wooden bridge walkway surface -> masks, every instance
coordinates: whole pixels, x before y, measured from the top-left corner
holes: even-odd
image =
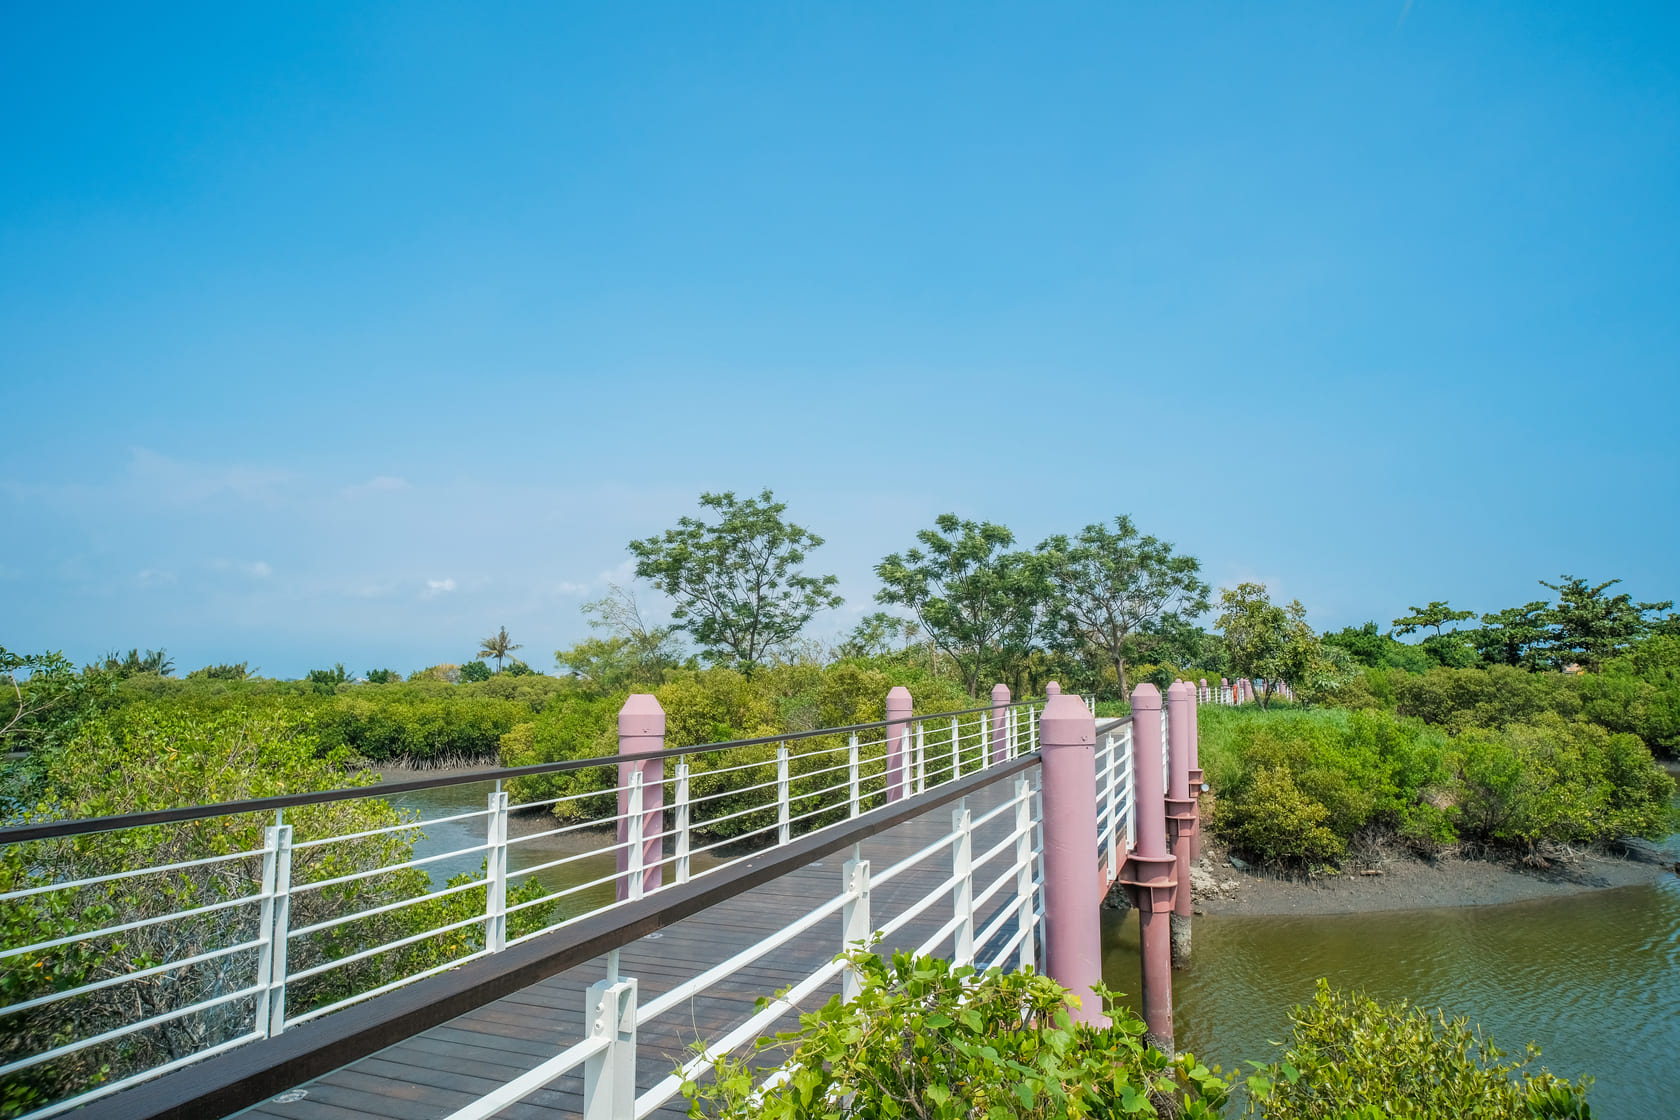
[[[274,1098],[239,1114],[276,1120],[437,1120],[489,1093],[583,1038],[585,990],[606,976],[604,956],[299,1086],[304,1095],[294,1100]],[[638,979],[638,1000],[643,1004],[746,948],[840,894],[845,853],[837,853],[721,903],[621,949],[620,974]],[[838,915],[756,963],[750,964],[695,999],[643,1025],[638,1036],[637,1092],[648,1090],[687,1058],[695,1040],[717,1040],[751,1016],[756,1000],[807,977],[841,948],[841,920]],[[862,853],[875,875],[951,831],[951,806],[946,804],[863,842]],[[871,893],[871,918],[877,928],[934,889],[952,874],[949,852],[936,854]],[[582,1109],[582,1069],[558,1079],[498,1115],[514,1120],[579,1115]],[[953,916],[950,901],[936,902],[882,945],[883,950],[916,947]],[[1013,831],[1012,809],[975,831],[972,855],[979,857]],[[1005,800],[1013,790],[1013,780],[1003,780],[968,799],[975,818]],[[1013,884],[1005,886],[976,914],[976,935],[1005,908],[1017,905]],[[976,896],[1014,862],[1012,847],[973,874]],[[679,1094],[655,1116],[686,1115],[687,1103]],[[820,1007],[838,988],[838,980],[804,1003],[806,1010]],[[791,1011],[772,1029],[791,1030],[797,1015]],[[977,946],[979,960],[988,963],[996,947]],[[949,955],[949,938],[934,951]],[[1036,789],[1037,768],[1028,772]]]

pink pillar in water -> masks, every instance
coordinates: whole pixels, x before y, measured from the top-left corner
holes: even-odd
[[[1192,717],[1193,695],[1191,686],[1181,680],[1168,688],[1169,773],[1167,779],[1166,817],[1177,882],[1170,925],[1172,962],[1175,967],[1184,967],[1189,963],[1191,952],[1192,891],[1190,873],[1194,835],[1196,804],[1190,789],[1190,778],[1193,731]]]
[[[662,882],[664,766],[663,759],[650,759],[640,762],[620,763],[618,776],[617,869],[617,898],[622,901],[630,896],[630,852],[626,845],[629,838],[629,788],[632,774],[638,771],[642,774],[642,843],[643,893],[658,889]],[[633,694],[627,698],[618,716],[619,755],[642,754],[663,750],[666,725],[665,714],[656,697],[650,694]]]
[[[990,714],[992,725],[991,744],[991,755],[994,765],[1007,760],[1009,747],[1008,736],[1008,721],[1011,692],[1006,684],[998,683],[991,689],[991,701],[994,708]]]
[[[1199,800],[1204,781],[1204,774],[1199,764],[1199,704],[1193,703],[1188,707],[1189,741],[1189,793],[1194,803],[1195,823],[1192,831],[1191,862],[1195,863],[1200,859],[1202,843],[1200,823]]]
[[[889,691],[885,704],[887,751],[887,802],[894,802],[903,798],[907,769],[905,738],[913,708],[912,696],[906,687],[896,686]]]
[[[1047,685],[1047,701],[1039,719],[1043,807],[1046,934],[1045,939],[1045,972],[1081,999],[1081,1007],[1070,1010],[1074,1019],[1104,1026],[1108,1020],[1091,988],[1101,981],[1101,944],[1099,918],[1101,899],[1097,846],[1095,751],[1095,721],[1090,711],[1077,696],[1062,695],[1057,682]]]
[[[1139,914],[1142,964],[1142,996],[1148,1042],[1167,1053],[1173,1053],[1173,1018],[1171,984],[1170,917],[1174,906],[1176,858],[1168,851],[1165,780],[1160,749],[1162,699],[1156,686],[1146,683],[1135,687],[1131,699],[1133,718],[1133,772],[1136,785],[1137,843],[1122,876]]]

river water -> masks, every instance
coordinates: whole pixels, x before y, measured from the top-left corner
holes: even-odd
[[[1599,1080],[1589,1097],[1596,1115],[1610,1119],[1680,1116],[1680,877],[1669,875],[1650,885],[1591,891],[1568,897],[1493,906],[1313,917],[1199,916],[1195,920],[1193,968],[1173,974],[1177,1045],[1228,1070],[1247,1060],[1268,1061],[1287,1034],[1289,1007],[1309,1000],[1319,976],[1385,1001],[1407,1000],[1468,1017],[1509,1054],[1519,1054],[1528,1040],[1541,1044],[1543,1065],[1562,1076],[1592,1073]],[[1136,916],[1104,910],[1104,978],[1118,992],[1137,993],[1139,968]],[[492,783],[473,783],[393,797],[392,804],[430,818],[483,808]],[[512,844],[509,869],[516,870],[612,842],[607,837],[575,834]],[[483,842],[485,820],[473,818],[428,827],[414,854],[422,857]],[[612,873],[612,855],[590,857],[535,875],[552,892]],[[482,852],[430,866],[434,882],[482,867]],[[611,901],[607,883],[572,895],[567,914]],[[515,837],[554,827],[551,817],[514,817],[509,834]],[[1680,859],[1680,837],[1670,837],[1666,849]],[[696,856],[695,871],[709,865]]]

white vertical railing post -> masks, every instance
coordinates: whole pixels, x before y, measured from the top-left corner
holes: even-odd
[[[1137,815],[1136,778],[1134,766],[1134,753],[1132,747],[1132,727],[1128,723],[1124,737],[1125,808],[1126,830],[1126,851],[1131,851],[1136,845],[1138,814]]]
[[[1105,735],[1105,752],[1106,790],[1105,803],[1107,815],[1106,826],[1108,837],[1106,872],[1110,879],[1117,878],[1119,874],[1120,826],[1118,806],[1116,737],[1111,733]]]
[[[497,789],[489,795],[489,810],[487,818],[486,895],[486,947],[489,952],[501,952],[506,946],[507,924],[506,916],[508,857],[508,794],[497,781]]]
[[[916,792],[920,794],[926,791],[926,763],[925,723],[920,721],[916,724],[915,753]]]
[[[1033,926],[1035,909],[1033,897],[1034,867],[1034,847],[1033,792],[1029,778],[1023,776],[1014,783],[1016,804],[1015,819],[1016,843],[1015,847],[1018,927],[1022,933],[1018,961],[1021,969],[1036,965],[1036,953]]]
[[[899,785],[899,799],[909,798],[914,791],[914,773],[912,765],[913,754],[912,733],[907,725],[901,733],[900,754],[902,761]]]
[[[636,979],[610,978],[589,987],[586,997],[586,1015],[589,1021],[591,1037],[608,1039],[605,1048],[590,1057],[584,1063],[583,1120],[633,1120],[635,1113],[637,983]]]
[[[778,822],[778,844],[785,845],[791,840],[790,808],[789,755],[787,746],[781,743],[777,750],[777,800]]]
[[[854,818],[860,814],[860,765],[859,746],[856,732],[850,736],[848,749],[849,753],[849,817]]]
[[[254,1029],[266,1037],[281,1034],[284,1028],[293,832],[292,826],[280,823],[281,815],[277,812],[275,825],[265,829],[260,935],[262,943],[259,953],[257,983],[258,989]]]
[[[950,725],[952,760],[952,780],[961,776],[960,765],[960,726],[958,718],[953,717]]]
[[[972,816],[964,797],[952,814],[953,829],[956,833],[953,848],[953,896],[954,915],[958,920],[953,939],[953,964],[973,964],[975,950],[974,939],[974,912],[972,874]]]
[[[1028,734],[1028,741],[1029,753],[1038,749],[1038,723],[1035,712],[1030,706],[1027,710]]]
[[[843,907],[842,920],[842,952],[868,945],[873,932],[870,908],[870,862],[855,857],[845,862],[843,870],[843,889],[848,897]],[[843,1000],[850,1001],[859,994],[861,984],[854,970],[848,964],[843,974],[842,988]]]
[[[675,877],[677,883],[687,883],[690,877],[690,850],[691,844],[689,770],[689,764],[685,759],[677,763],[675,782]]]
[[[983,711],[977,715],[977,728],[980,751],[980,770],[989,769],[991,762],[991,731],[992,713],[988,711]]]
[[[644,894],[644,819],[643,814],[644,788],[642,771],[638,768],[631,772],[628,793],[629,817],[627,823],[629,899],[641,899]]]

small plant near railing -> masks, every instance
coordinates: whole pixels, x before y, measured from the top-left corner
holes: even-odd
[[[1586,1120],[1592,1115],[1585,1097],[1593,1081],[1589,1076],[1572,1083],[1543,1069],[1531,1074],[1527,1068],[1540,1058],[1540,1048],[1530,1043],[1521,1061],[1503,1062],[1504,1054],[1462,1018],[1449,1019],[1439,1010],[1430,1013],[1406,1002],[1386,1006],[1364,995],[1339,992],[1320,979],[1312,1003],[1292,1009],[1292,1040],[1280,1059],[1268,1065],[1251,1063],[1257,1071],[1247,1078],[1249,1095],[1243,1116],[1279,1120],[1392,1120],[1539,1120],[1543,1118]]]
[[[873,1120],[906,1117],[946,1120],[974,1117],[1114,1117],[1155,1115],[1159,1104],[1187,1118],[1216,1116],[1229,1091],[1217,1074],[1188,1054],[1173,1058],[1145,1044],[1145,1024],[1100,987],[1093,994],[1104,1002],[1113,1024],[1103,1029],[1071,1021],[1067,1004],[1077,998],[1053,980],[1032,971],[983,973],[937,958],[895,952],[889,961],[863,949],[844,954],[860,980],[859,995],[849,1003],[836,996],[820,1009],[800,1015],[800,1029],[759,1041],[755,1059],[720,1059],[710,1082],[685,1082],[691,1117],[704,1118],[776,1117],[794,1120],[839,1117]],[[763,1055],[784,1053],[786,1075],[762,1085]]]

